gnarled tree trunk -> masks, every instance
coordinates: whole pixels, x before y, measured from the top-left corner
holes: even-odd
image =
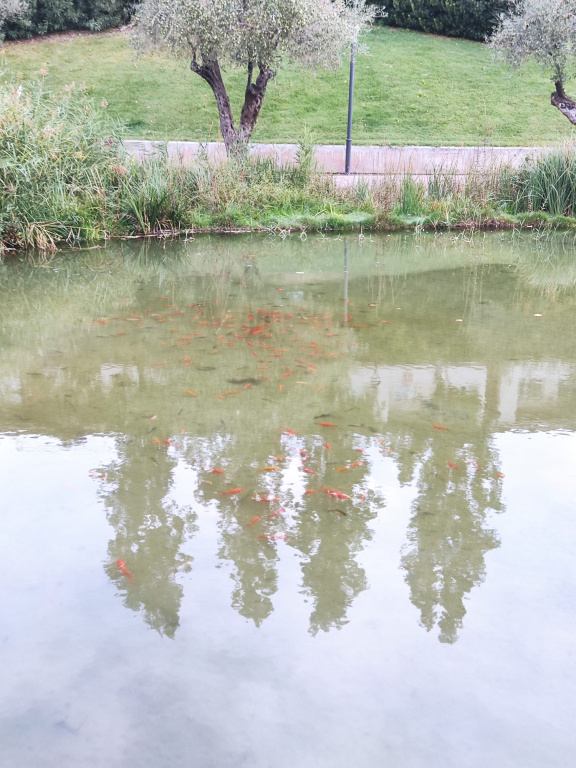
[[[572,99],[565,94],[562,82],[558,81],[555,83],[556,91],[551,94],[551,101],[552,105],[559,109],[564,116],[573,124],[576,125],[576,101]]]
[[[191,70],[197,74],[209,84],[214,94],[218,109],[221,132],[228,155],[242,153],[251,137],[263,102],[269,80],[274,76],[274,72],[265,66],[259,65],[259,74],[255,81],[252,80],[253,72],[253,63],[248,64],[248,81],[245,93],[245,98],[241,113],[239,128],[236,130],[230,102],[220,69],[218,60],[214,59],[201,65],[194,60],[190,64]]]

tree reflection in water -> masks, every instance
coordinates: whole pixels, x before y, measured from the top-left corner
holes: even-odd
[[[575,409],[573,344],[564,329],[571,297],[550,298],[547,322],[534,327],[534,316],[541,308],[541,292],[521,286],[509,268],[509,253],[494,267],[468,266],[473,250],[441,254],[435,238],[425,258],[439,257],[434,271],[405,239],[379,241],[372,254],[350,252],[350,276],[343,275],[342,243],[287,244],[289,266],[266,263],[269,253],[254,254],[239,242],[219,241],[216,247],[178,246],[178,259],[151,257],[147,251],[120,264],[117,281],[108,255],[87,254],[94,268],[89,281],[75,263],[68,277],[31,271],[26,286],[20,278],[6,312],[6,412],[7,425],[68,440],[91,434],[115,435],[117,459],[106,471],[108,483],[101,494],[115,535],[109,546],[107,572],[131,610],[141,611],[150,626],[172,638],[178,626],[183,594],[182,573],[190,567],[190,543],[199,533],[198,510],[218,510],[216,557],[231,564],[233,609],[259,627],[272,614],[283,556],[297,554],[301,571],[300,591],[311,607],[309,631],[313,634],[346,625],[353,600],[370,585],[359,556],[373,535],[372,524],[386,503],[386,487],[376,487],[370,464],[336,474],[360,442],[388,452],[397,466],[399,483],[416,490],[400,565],[425,629],[439,628],[439,640],[454,643],[462,626],[465,598],[485,577],[485,554],[500,545],[488,517],[503,510],[494,433],[521,425],[530,429],[536,412],[549,428],[565,427]],[[264,306],[272,345],[286,347],[300,339],[299,356],[313,356],[315,368],[268,359],[264,345],[248,348],[235,337]],[[74,319],[98,296],[97,314],[109,315],[95,329],[92,316],[65,336],[59,327],[63,305]],[[215,394],[241,388],[229,382],[255,376],[255,359],[268,379],[221,401]],[[330,435],[334,450],[328,452],[316,417],[325,411],[341,426]],[[187,489],[190,505],[178,493],[182,463],[202,479]],[[268,519],[269,507],[252,500],[265,493],[278,498],[286,517]],[[28,305],[44,318],[43,327],[22,335]],[[321,491],[320,483],[337,487],[355,500],[341,504]],[[281,451],[290,459],[277,472],[258,474]],[[202,476],[202,470],[219,464],[226,468],[226,478]],[[221,496],[233,477],[244,490],[238,497]],[[117,567],[116,560],[123,559],[136,574],[131,585]],[[193,325],[200,306],[207,322],[220,322],[223,328]],[[324,264],[324,274],[301,278],[303,266],[313,273],[315,259]],[[318,476],[301,474],[303,449]],[[286,325],[274,323],[271,312],[289,313],[294,318]],[[278,532],[289,537],[286,544],[257,537]],[[282,424],[292,426],[299,437],[281,438]],[[151,443],[154,436],[172,438],[171,448]],[[545,279],[526,261],[530,282]],[[246,527],[253,517],[263,515],[257,527]],[[325,355],[310,352],[320,341]],[[435,430],[433,424],[450,425],[450,431]],[[306,483],[318,493],[304,496]],[[348,290],[342,318],[342,289]],[[182,393],[197,388],[197,399]],[[324,252],[337,247],[337,258]],[[38,355],[39,331],[44,349]]]

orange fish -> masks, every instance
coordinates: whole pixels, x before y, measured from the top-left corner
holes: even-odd
[[[433,428],[443,431],[450,431],[450,429],[440,425],[432,424]]]
[[[285,427],[281,427],[281,429],[285,432],[290,435],[296,435],[296,432],[292,430]]]
[[[317,474],[317,472],[308,468],[302,467],[301,470],[302,471],[305,473],[310,474]]]
[[[157,445],[161,445],[161,441],[157,438],[153,438],[153,443],[154,441]]]
[[[338,425],[327,422],[318,422],[319,425],[325,427],[329,427],[336,428]]]
[[[184,389],[186,390],[182,390],[188,395],[194,397],[196,397],[196,393],[190,390]]]
[[[316,493],[316,490],[310,489],[308,489],[305,491],[305,495],[309,494],[313,494]]]
[[[230,495],[239,493],[243,491],[245,489],[241,488],[236,488],[221,493],[221,495]]]
[[[261,468],[257,471],[261,472],[274,471],[279,469],[279,467],[277,466],[266,466],[268,467]]]
[[[501,479],[505,477],[505,475],[499,472],[497,472],[497,477]]]
[[[223,400],[225,399],[223,395],[219,394],[215,395],[220,399]]]
[[[248,522],[246,527],[250,527],[251,526],[257,522],[261,520],[261,516],[255,516],[254,519],[253,517],[249,523]]]
[[[214,468],[210,470],[207,470],[214,474],[224,475],[226,473],[222,470],[217,468]]]
[[[280,508],[280,509],[274,511],[269,514],[268,513],[268,518],[275,517],[273,516],[278,516],[282,515],[285,510],[284,508]]]
[[[331,446],[330,444],[326,442],[324,445],[328,450],[331,450]]]
[[[125,563],[122,559],[118,559],[117,561],[117,565],[122,574],[128,578],[128,580],[132,581],[133,575],[129,572]]]
[[[455,470],[459,469],[458,468],[453,462],[449,461],[448,460],[447,464],[449,467]]]
[[[334,498],[343,499],[351,499],[351,497],[347,495],[342,492],[335,489],[329,489],[323,486],[322,485],[322,489],[330,496]]]

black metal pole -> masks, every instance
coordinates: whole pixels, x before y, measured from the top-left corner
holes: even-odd
[[[349,87],[348,110],[347,138],[346,143],[345,168],[345,174],[349,174],[351,161],[352,135],[353,101],[355,65],[356,44],[352,42],[351,49]]]

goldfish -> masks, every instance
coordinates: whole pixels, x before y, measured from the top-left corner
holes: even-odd
[[[256,502],[272,503],[278,501],[278,498],[276,497],[271,498],[267,497],[263,497],[259,498],[253,498],[252,500]]]
[[[319,422],[319,425],[325,427],[329,427],[336,428],[338,425],[327,422]]]
[[[279,469],[279,467],[277,466],[269,466],[261,468],[257,471],[261,472],[274,471]]]
[[[453,462],[449,461],[448,460],[447,464],[449,467],[455,470],[459,469],[458,468]]]
[[[286,433],[290,435],[296,435],[296,432],[292,430],[285,427],[281,427],[282,430]]]
[[[243,491],[245,489],[241,488],[237,488],[222,492],[221,495],[231,495],[239,493]]]
[[[325,445],[324,446],[329,450],[331,450],[331,445],[327,442],[323,444]]]
[[[157,438],[153,438],[153,442],[157,444],[157,445],[161,445],[161,441]]]
[[[194,397],[198,396],[196,394],[196,393],[190,390],[184,389],[183,391],[188,395]]]
[[[268,518],[275,517],[273,516],[278,516],[282,515],[285,510],[284,508],[280,508],[280,509],[274,511],[269,514],[268,513]]]
[[[214,474],[224,475],[226,473],[222,470],[217,468],[214,468],[210,470],[207,470]]]
[[[215,395],[220,399],[223,400],[225,399],[223,395],[219,394]]]
[[[248,524],[247,522],[247,527],[249,527],[261,520],[261,516],[254,516]]]
[[[316,493],[316,490],[311,489],[307,489],[305,492],[305,495],[312,494]]]
[[[497,472],[497,477],[501,479],[505,477],[505,475],[499,472]]]
[[[302,466],[301,471],[308,474],[316,474],[318,473],[313,470],[308,468],[303,467]]]
[[[132,581],[133,575],[129,572],[125,563],[122,559],[118,559],[117,561],[117,565],[122,574],[128,578],[128,580]]]
[[[323,486],[322,485],[322,490],[324,490],[330,496],[334,498],[343,499],[350,499],[352,498],[348,495],[347,495],[342,492],[335,489],[329,489]]]
[[[433,428],[443,431],[450,431],[450,429],[440,425],[432,424]]]

